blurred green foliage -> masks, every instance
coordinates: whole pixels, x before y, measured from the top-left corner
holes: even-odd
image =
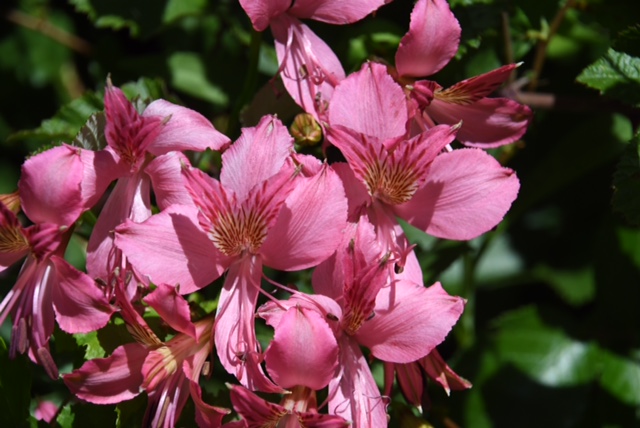
[[[454,391],[449,398],[433,384],[422,416],[393,395],[391,426],[419,426],[422,417],[436,427],[640,427],[640,197],[640,164],[638,130],[640,122],[640,3],[622,0],[450,0],[464,32],[457,58],[434,78],[445,86],[508,63],[523,61],[516,76],[501,92],[529,104],[535,111],[534,122],[522,141],[492,152],[502,162],[517,171],[522,191],[504,223],[494,231],[469,243],[436,240],[407,227],[408,234],[418,247],[426,282],[440,281],[448,291],[468,298],[466,314],[439,350],[457,372],[475,384],[471,391]],[[15,191],[21,163],[28,154],[62,141],[95,147],[103,138],[96,133],[106,76],[142,103],[161,97],[195,108],[234,140],[254,112],[277,112],[285,123],[297,112],[285,98],[269,95],[277,64],[270,34],[255,34],[237,1],[228,0],[116,0],[18,0],[2,2],[0,34],[0,194]],[[47,398],[62,406],[56,426],[132,427],[139,423],[146,404],[144,396],[117,406],[95,406],[75,402],[61,382],[54,382],[25,358],[7,359],[10,326],[5,322],[0,340],[0,427],[45,426],[30,415],[37,399]],[[314,22],[308,24],[334,49],[348,71],[357,70],[366,59],[376,57],[392,62],[398,42],[408,27],[412,1],[396,0],[353,26],[337,27]],[[96,334],[70,336],[56,330],[51,352],[64,373],[80,365],[85,357],[102,356],[131,339],[123,325],[112,324]],[[213,375],[203,387],[206,401],[219,406],[230,406],[223,382],[231,380],[220,366],[214,366]],[[84,264],[82,224],[66,256],[77,265]],[[0,295],[6,295],[18,272],[16,267],[0,275]],[[206,312],[215,307],[215,294],[193,297],[192,301]],[[193,410],[186,408],[180,426],[193,426]],[[286,280],[308,282],[308,272]],[[260,338],[268,338],[269,329],[259,329]]]

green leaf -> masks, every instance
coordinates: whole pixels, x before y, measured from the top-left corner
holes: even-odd
[[[603,350],[600,353],[600,359],[603,366],[603,370],[599,379],[601,386],[611,394],[626,404],[636,406],[640,406],[640,362],[621,357],[610,352]]]
[[[114,30],[129,29],[131,35],[135,37],[147,37],[159,31],[166,18],[176,18],[180,8],[179,4],[170,6],[168,0],[162,0],[143,2],[124,0],[70,0],[78,12],[86,14],[97,28],[109,28]]]
[[[640,58],[634,57],[624,53],[609,49],[605,55],[589,66],[577,77],[577,81],[582,83],[592,88],[599,90],[601,94],[613,97],[634,105],[640,105]]]
[[[539,313],[538,309],[532,306],[528,306],[505,315],[498,320],[499,330],[495,339],[495,345],[501,358],[506,362],[510,362],[533,379],[546,386],[563,387],[585,384],[593,379],[597,375],[598,361],[598,348],[592,344],[579,341],[570,337],[562,330],[545,324]]]
[[[208,79],[205,66],[203,60],[198,54],[191,52],[175,52],[169,59],[169,66],[172,76],[172,86],[181,91],[189,95],[208,101],[217,106],[223,108],[227,106],[229,101],[227,95],[217,86],[211,83]]]
[[[88,360],[96,358],[104,358],[106,354],[105,350],[102,347],[96,331],[90,333],[84,334],[75,334],[73,335],[76,340],[77,344],[82,347],[83,345],[85,348],[85,352],[84,356],[85,360]]]
[[[614,193],[612,201],[613,205],[613,210],[623,215],[629,224],[637,226],[640,225],[640,193],[640,137],[636,136],[625,149],[615,171],[613,178]]]
[[[7,427],[25,427],[29,425],[29,414],[31,382],[31,372],[28,360],[24,355],[14,359],[9,359],[9,351],[3,339],[0,337],[0,426]]]
[[[576,306],[580,306],[593,300],[595,296],[596,287],[593,268],[589,267],[572,270],[560,270],[554,269],[548,266],[537,266],[532,273],[543,281],[547,282],[562,299],[571,305]]]
[[[207,4],[207,0],[169,0],[166,4],[163,16],[163,23],[168,24],[186,16],[197,15],[201,13],[205,8]]]
[[[61,428],[73,428],[73,424],[74,422],[75,416],[71,409],[71,404],[66,404],[60,412],[56,420]]]
[[[107,145],[105,134],[106,117],[103,111],[92,115],[90,117],[72,142],[71,145],[89,150],[97,151],[104,149]]]

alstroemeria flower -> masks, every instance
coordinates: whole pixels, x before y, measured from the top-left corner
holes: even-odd
[[[495,147],[510,143],[520,138],[525,133],[531,119],[532,113],[528,107],[508,98],[487,98],[505,82],[511,73],[519,65],[510,64],[484,74],[465,80],[445,89],[435,82],[421,79],[434,74],[445,66],[455,55],[459,45],[461,29],[446,0],[418,0],[413,9],[409,31],[402,39],[395,58],[395,69],[390,68],[390,72],[403,85],[407,92],[420,105],[420,113],[414,117],[425,127],[430,127],[436,124],[446,124],[453,125],[462,121],[462,126],[457,135],[457,139],[465,145],[484,148]]]
[[[334,376],[338,365],[338,345],[335,337],[326,320],[317,312],[298,306],[291,306],[279,319],[279,323],[275,327],[274,337],[265,353],[266,367],[269,374],[276,384],[288,390],[279,404],[271,403],[257,396],[241,386],[231,386],[231,399],[235,409],[243,418],[244,426],[252,427],[263,426],[310,427],[345,427],[349,425],[342,417],[318,413],[316,391],[325,388]]]
[[[324,116],[333,88],[346,76],[338,59],[329,46],[298,19],[310,19],[338,25],[349,24],[362,19],[384,4],[386,0],[356,0],[348,1],[326,0],[297,0],[293,2],[289,0],[240,0],[241,5],[248,15],[257,31],[263,31],[270,26],[274,37],[282,79],[285,87],[294,100],[307,112],[314,115],[318,119]]]
[[[179,284],[181,294],[206,286],[228,269],[218,306],[215,338],[217,351],[222,365],[250,389],[278,390],[261,370],[262,355],[255,334],[253,319],[260,286],[263,264],[276,269],[291,271],[314,266],[331,255],[339,243],[346,220],[346,200],[340,180],[333,170],[314,158],[296,155],[297,166],[292,159],[293,142],[285,127],[274,117],[266,117],[254,128],[245,128],[240,138],[223,154],[220,182],[195,169],[184,168],[186,186],[198,210],[197,215],[187,207],[175,206],[139,225],[129,221],[117,229],[116,242],[134,266],[153,281]],[[150,248],[156,253],[154,258],[145,257]]]
[[[399,217],[432,235],[443,238],[465,240],[474,238],[491,229],[501,221],[517,194],[519,187],[518,179],[512,170],[501,167],[493,157],[478,149],[464,149],[443,153],[443,149],[455,138],[458,127],[439,125],[411,137],[407,137],[408,116],[403,89],[387,74],[384,65],[369,63],[343,81],[335,90],[329,112],[330,124],[328,138],[344,155],[349,164],[333,164],[345,184],[350,204],[350,220],[355,221],[361,214],[366,214],[375,226],[378,237],[385,251],[390,251],[402,263],[408,249],[396,220]],[[354,104],[352,100],[357,98],[364,101]]]
[[[102,157],[89,151],[62,145],[29,158],[23,165],[19,191],[23,211],[35,224],[26,228],[22,227],[14,213],[0,203],[0,271],[27,256],[16,283],[0,304],[0,326],[10,314],[13,322],[10,356],[27,352],[32,361],[42,365],[52,378],[57,378],[57,369],[49,352],[49,340],[53,332],[55,318],[63,331],[71,333],[85,333],[99,329],[107,323],[114,309],[109,304],[104,294],[91,279],[68,264],[63,258],[67,243],[72,231],[73,224],[84,210],[91,206],[108,183],[92,175],[86,163],[101,163]]]
[[[259,315],[267,320],[268,325],[278,325],[284,315],[282,307],[289,308],[296,305],[319,312],[332,328],[340,348],[339,371],[329,384],[329,412],[354,422],[354,426],[385,426],[387,419],[384,401],[376,385],[360,346],[364,346],[370,349],[372,356],[387,362],[404,363],[415,361],[431,352],[445,337],[462,312],[464,304],[463,299],[448,295],[438,283],[428,288],[402,279],[390,282],[388,256],[381,253],[372,225],[363,217],[351,235],[352,239],[340,247],[332,257],[318,266],[313,275],[313,288],[319,295],[308,296],[297,292],[289,301],[269,302],[261,307]]]
[[[229,412],[225,409],[210,406],[202,401],[199,377],[205,370],[205,364],[212,350],[213,316],[191,323],[188,304],[172,286],[160,285],[156,290],[144,298],[145,302],[152,306],[167,323],[179,333],[165,343],[161,341],[131,305],[128,298],[118,291],[118,301],[122,307],[121,313],[137,342],[120,346],[107,358],[95,359],[85,362],[82,367],[63,377],[66,385],[77,397],[95,404],[113,404],[128,400],[145,390],[149,398],[143,426],[171,428],[175,426],[187,399],[191,396],[196,405],[196,421],[200,427],[220,427],[223,416]]]
[[[105,152],[111,155],[115,164],[110,171],[111,179],[118,180],[99,216],[89,241],[87,251],[87,271],[93,278],[101,278],[106,284],[112,284],[114,272],[131,270],[113,244],[113,230],[127,219],[136,222],[142,222],[151,216],[151,190],[152,186],[161,210],[175,201],[175,194],[184,193],[180,176],[180,166],[185,160],[173,152],[187,150],[202,151],[208,149],[221,150],[229,144],[229,139],[214,129],[210,122],[197,112],[160,99],[152,102],[140,115],[121,90],[108,81],[105,91],[105,101],[106,125],[105,134],[108,146]],[[144,277],[139,277],[137,281],[144,281]]]

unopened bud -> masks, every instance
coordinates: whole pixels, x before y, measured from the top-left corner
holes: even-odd
[[[322,129],[313,116],[307,113],[301,113],[296,116],[290,128],[290,132],[297,144],[307,147],[317,145],[322,139]]]

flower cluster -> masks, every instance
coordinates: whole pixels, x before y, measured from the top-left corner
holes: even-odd
[[[232,405],[241,419],[227,422],[224,426],[386,427],[388,398],[394,379],[410,404],[421,405],[425,375],[449,390],[468,388],[471,384],[451,371],[436,350],[463,312],[464,299],[449,295],[438,283],[425,287],[416,255],[398,222],[399,218],[435,237],[470,240],[497,226],[510,207],[520,187],[516,175],[482,150],[513,142],[524,134],[531,114],[529,109],[509,99],[487,98],[517,65],[510,65],[446,88],[426,78],[444,67],[457,51],[461,30],[445,0],[419,0],[413,10],[410,27],[397,50],[395,66],[370,61],[347,77],[334,52],[299,19],[313,19],[333,24],[348,24],[361,19],[386,3],[382,0],[337,1],[239,0],[257,31],[272,28],[284,87],[325,136],[324,147],[335,146],[345,161],[330,163],[296,152],[292,135],[276,116],[265,116],[233,143],[198,113],[162,100],[153,101],[141,113],[109,79],[104,95],[106,149],[94,151],[64,144],[36,155],[24,162],[18,194],[4,197],[0,204],[0,270],[26,257],[18,281],[0,305],[0,323],[12,317],[11,356],[25,352],[54,379],[59,373],[48,346],[55,324],[68,333],[87,333],[104,327],[117,312],[127,325],[133,340],[117,348],[109,357],[91,360],[62,378],[77,398],[98,404],[120,403],[144,392],[149,397],[144,426],[174,426],[189,396],[193,399],[200,427],[220,426],[230,410],[205,403],[198,380],[209,373],[213,358],[238,381],[229,387]],[[86,273],[73,268],[64,258],[66,246],[83,211],[102,206],[88,243]],[[277,284],[265,276],[264,267],[283,272],[313,268],[312,294]],[[186,298],[213,283],[221,284],[215,312],[194,320]],[[184,151],[220,151],[222,166],[215,178],[191,165]],[[140,314],[152,308],[176,334],[163,342]],[[265,350],[256,337],[255,317],[262,318],[275,334]],[[374,358],[384,363],[386,384],[382,392],[369,369]],[[263,279],[288,292],[288,299],[277,299],[263,289]],[[268,402],[256,392],[283,394],[281,403]],[[17,215],[20,209],[31,223],[22,227]],[[326,402],[318,404],[317,391],[326,391]],[[456,139],[467,148],[453,149]],[[268,302],[258,307],[261,294]]]

